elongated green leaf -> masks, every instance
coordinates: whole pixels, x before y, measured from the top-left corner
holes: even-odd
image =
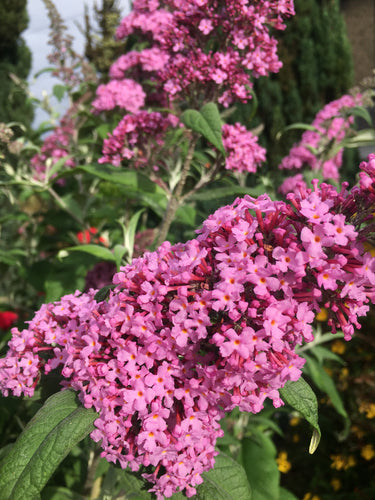
[[[124,185],[133,189],[140,189],[146,192],[153,192],[162,191],[162,189],[153,182],[146,176],[141,173],[134,170],[118,168],[108,165],[87,165],[76,167],[75,172],[78,169],[87,173],[108,181],[118,184]]]
[[[144,211],[143,209],[135,213],[131,218],[125,232],[124,237],[125,242],[124,243],[125,248],[128,253],[129,259],[131,260],[133,256],[134,247],[134,243],[136,230],[139,220],[140,217]]]
[[[319,345],[316,345],[310,352],[311,354],[315,356],[315,357],[322,366],[323,361],[326,360],[332,360],[337,362],[344,366],[345,362],[340,356],[339,356],[327,348]]]
[[[251,437],[244,438],[242,442],[242,460],[251,488],[252,495],[251,500],[278,500],[279,496],[279,489],[280,473],[275,460],[276,456],[276,449],[270,437],[259,431],[255,431]]]
[[[307,372],[310,376],[313,381],[321,391],[326,393],[330,399],[332,404],[338,413],[348,422],[349,418],[342,401],[338,391],[332,379],[324,369],[319,363],[309,356],[306,356],[306,364]]]
[[[353,137],[347,138],[342,141],[342,146],[346,148],[354,148],[366,146],[373,146],[375,143],[375,130],[371,129],[365,129],[360,131]]]
[[[76,444],[91,432],[94,428],[93,423],[97,416],[94,410],[85,409],[78,400],[76,393],[66,390],[53,395],[49,398],[23,431],[9,453],[2,461],[0,465],[0,491],[3,498],[9,500],[33,500],[38,497],[41,491],[60,463]]]
[[[251,489],[244,469],[239,463],[235,461],[229,456],[222,452],[215,458],[215,467],[202,475],[204,480],[202,484],[197,489],[196,500],[251,500],[252,496]]]
[[[116,263],[117,270],[119,270],[121,266],[123,256],[126,254],[127,250],[127,249],[125,246],[121,245],[118,244],[117,246],[116,244],[113,250]]]
[[[350,108],[350,110],[348,110],[348,115],[351,115],[360,117],[366,121],[369,126],[373,125],[372,124],[372,119],[370,114],[368,110],[361,106],[357,106],[359,107]]]
[[[90,254],[101,259],[110,261],[115,262],[115,257],[113,253],[107,248],[100,245],[90,244],[83,245],[79,245],[71,247],[64,248],[64,252],[76,251],[83,252]]]
[[[283,400],[299,412],[300,412],[305,419],[313,426],[314,430],[310,445],[309,451],[312,455],[316,449],[320,441],[321,433],[318,423],[318,405],[316,395],[306,381],[302,377],[296,381],[288,381],[282,389],[280,389],[280,394]]]
[[[317,128],[311,125],[300,122],[298,122],[285,127],[283,130],[277,133],[276,138],[279,140],[284,133],[290,130],[306,130],[318,132]]]
[[[190,129],[201,134],[225,156],[225,150],[222,141],[221,129],[222,125],[219,113],[215,104],[213,103],[209,103],[204,106],[200,112],[196,110],[186,110],[181,116],[181,121]]]
[[[73,158],[69,155],[65,156],[66,157],[61,158],[55,162],[51,168],[46,170],[46,174],[48,179],[48,181],[56,174],[60,171],[62,170],[66,163],[70,158]],[[52,182],[54,182],[54,179],[52,179]]]

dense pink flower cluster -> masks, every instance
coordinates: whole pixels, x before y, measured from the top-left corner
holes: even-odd
[[[216,438],[222,435],[218,420],[237,405],[241,410],[255,413],[261,411],[265,398],[271,398],[276,407],[282,404],[278,390],[289,380],[298,380],[304,361],[295,350],[300,343],[313,340],[311,324],[317,311],[324,306],[329,312],[329,324],[333,332],[340,327],[348,341],[375,297],[375,259],[365,252],[361,241],[374,228],[367,223],[375,200],[375,154],[361,165],[360,186],[348,193],[344,184],[340,193],[329,185],[313,182],[313,190],[301,190],[300,195],[289,195],[289,203],[274,202],[265,194],[256,199],[248,196],[218,210],[205,221],[196,239],[172,246],[166,241],[154,252],[136,259],[114,276],[115,287],[107,301],[96,302],[94,291],[66,296],[56,303],[42,306],[26,330],[13,329],[7,357],[0,361],[0,388],[4,395],[32,395],[41,372],[59,368],[66,380],[64,385],[78,391],[83,405],[95,408],[99,415],[92,436],[95,441],[101,441],[102,455],[124,467],[155,466],[154,473],[143,473],[159,500],[185,488],[187,496],[194,495],[202,473],[214,466]]]
[[[221,2],[214,0],[166,0],[162,1],[148,0],[135,0],[132,12],[122,20],[117,32],[118,39],[124,38],[134,33],[141,34],[143,38],[149,41],[151,47],[140,52],[139,57],[133,52],[121,57],[113,66],[111,72],[115,78],[123,77],[125,71],[137,64],[147,71],[156,71],[155,79],[164,85],[164,90],[172,102],[179,96],[188,97],[192,104],[217,98],[224,106],[228,106],[234,101],[246,102],[250,98],[251,76],[256,77],[278,71],[282,65],[277,56],[277,42],[270,34],[270,29],[284,29],[283,18],[294,14],[293,0],[261,0],[256,2],[245,0],[228,0]],[[212,40],[216,40],[213,48]]]
[[[340,98],[326,105],[323,109],[319,111],[311,125],[317,130],[308,130],[303,133],[300,143],[294,145],[289,154],[282,161],[279,167],[281,169],[299,169],[303,167],[309,167],[314,170],[320,170],[324,179],[328,179],[339,180],[339,170],[342,164],[343,149],[340,145],[348,134],[354,122],[354,117],[350,112],[350,108],[362,105],[362,95],[358,94],[355,96],[345,95]]]
[[[119,80],[113,80],[106,84],[99,85],[96,92],[96,99],[91,103],[96,112],[111,110],[118,107],[132,113],[136,113],[144,106],[146,95],[143,90],[142,86],[138,83],[131,79],[123,79]]]
[[[136,51],[131,51],[119,57],[111,66],[109,74],[112,79],[120,79],[124,77],[130,69],[139,66],[145,72],[152,72],[161,70],[168,61],[169,55],[163,51],[156,47],[153,47],[148,49],[144,49],[140,52]]]
[[[266,150],[258,144],[258,138],[238,122],[234,125],[224,124],[222,128],[223,137],[222,138],[224,147],[227,153],[227,156],[225,160],[225,168],[237,172],[248,172],[255,173],[259,165],[266,160]]]
[[[71,148],[76,132],[76,125],[72,109],[70,109],[61,119],[59,124],[49,136],[44,141],[39,153],[33,156],[31,160],[31,166],[36,174],[36,178],[44,181],[46,169],[51,169],[52,167],[59,159],[68,157],[71,155]],[[74,167],[76,164],[73,158],[69,157],[65,163],[65,166],[70,167]]]
[[[148,165],[155,169],[159,169],[159,165],[153,165],[154,158],[156,159],[165,141],[166,134],[168,130],[178,125],[179,121],[174,115],[168,114],[166,116],[158,112],[140,111],[133,115],[125,115],[109,137],[110,138],[104,140],[103,149],[103,156],[99,159],[99,163],[110,163],[116,166],[122,165],[120,162],[132,159],[132,164],[135,168],[144,167]]]

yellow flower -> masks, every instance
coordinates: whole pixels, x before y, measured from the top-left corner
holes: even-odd
[[[291,468],[291,464],[288,460],[287,452],[283,451],[281,451],[278,455],[276,461],[278,465],[278,468],[281,473],[288,473]]]
[[[303,500],[321,500],[319,496],[315,495],[311,495],[313,494],[309,492],[304,495]]]
[[[336,340],[332,342],[331,347],[331,351],[335,353],[340,355],[344,354],[344,353],[346,349],[346,343],[340,340]]]
[[[365,445],[361,450],[361,455],[364,459],[368,461],[373,459],[372,458],[375,456],[375,451],[373,445],[371,444],[367,444],[369,445]]]
[[[362,402],[359,408],[360,413],[366,413],[366,418],[369,419],[375,418],[375,404],[373,403]]]
[[[301,420],[300,417],[294,416],[290,418],[289,422],[290,426],[294,427],[295,426],[299,425]]]
[[[327,320],[328,318],[328,311],[324,307],[319,311],[321,312],[317,313],[315,317],[317,321],[323,322]]]
[[[365,433],[359,426],[355,425],[354,424],[351,428],[351,432],[359,439],[363,438],[365,434]]]
[[[331,481],[331,485],[334,491],[336,491],[340,490],[342,486],[341,482],[339,478],[333,478]]]
[[[346,470],[356,465],[356,461],[354,456],[352,455],[347,456],[341,455],[331,455],[330,457],[332,461],[331,468],[338,470]]]
[[[296,433],[294,435],[293,433],[292,440],[294,443],[298,443],[300,440],[300,435]]]

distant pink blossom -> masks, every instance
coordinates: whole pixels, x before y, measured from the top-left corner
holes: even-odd
[[[340,98],[328,104],[321,110],[317,114],[312,124],[317,130],[306,130],[303,134],[300,142],[294,145],[287,156],[284,158],[279,166],[280,169],[300,169],[304,167],[309,167],[313,170],[320,170],[324,179],[332,179],[336,181],[339,179],[339,170],[342,164],[343,152],[344,146],[338,148],[349,132],[354,122],[354,116],[350,114],[350,109],[362,105],[362,95],[358,94],[355,96],[345,95]],[[329,143],[334,143],[335,147],[335,151],[328,159],[326,156]]]
[[[234,125],[224,124],[222,129],[223,133],[223,144],[227,154],[225,162],[225,168],[237,172],[243,172],[245,171],[255,173],[258,166],[266,160],[266,150],[258,144],[258,138],[238,122]]]
[[[146,95],[142,88],[142,86],[133,80],[127,79],[121,80],[112,80],[107,84],[103,84],[99,86],[96,92],[96,99],[91,103],[96,112],[111,110],[117,107],[124,109],[132,113],[136,113],[138,111],[144,106]]]

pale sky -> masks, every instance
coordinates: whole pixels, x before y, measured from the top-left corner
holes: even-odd
[[[49,66],[47,58],[50,48],[48,44],[49,26],[49,21],[44,4],[41,0],[28,0],[27,4],[27,8],[29,16],[29,25],[27,30],[21,33],[32,53],[32,70],[30,71],[29,80],[30,89],[34,96],[41,99],[43,90],[46,90],[50,95],[53,85],[60,82],[55,78],[51,77],[48,73],[44,73],[34,80],[34,75],[41,70]],[[78,52],[83,51],[84,43],[83,38],[76,24],[84,25],[84,4],[88,5],[90,13],[93,13],[93,7],[95,3],[101,6],[101,0],[53,0],[56,7],[63,19],[68,29],[69,34],[74,37],[74,49]],[[37,125],[44,120],[48,119],[48,115],[41,111],[37,111],[34,124]],[[119,4],[124,16],[129,10],[129,0],[120,0]],[[62,112],[66,103],[59,104],[57,101],[52,101],[58,111]],[[91,18],[93,21],[93,14]]]

